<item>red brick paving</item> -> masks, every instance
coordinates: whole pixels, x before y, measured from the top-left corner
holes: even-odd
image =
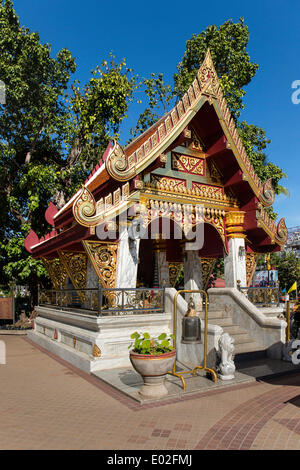
[[[5,339],[7,350],[7,366],[0,365],[0,397],[2,406],[0,412],[0,449],[7,449],[151,449],[300,449],[300,418],[299,397],[300,373],[259,382],[187,396],[183,399],[169,400],[160,404],[140,405],[103,382],[79,370],[20,337],[10,336]]]

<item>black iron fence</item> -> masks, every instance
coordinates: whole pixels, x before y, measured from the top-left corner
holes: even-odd
[[[112,289],[99,287],[100,288],[80,289],[39,290],[39,296],[38,305],[65,310],[98,315],[96,316],[109,315],[121,315],[132,314],[155,313],[160,313],[164,312],[164,288],[116,288]]]
[[[280,302],[280,289],[277,287],[244,287],[238,286],[239,290],[254,304],[261,307],[271,307],[278,306]]]

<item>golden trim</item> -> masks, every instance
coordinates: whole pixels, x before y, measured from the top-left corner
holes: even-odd
[[[82,241],[82,243],[89,259],[93,266],[97,274],[100,283],[103,288],[114,288],[116,279],[116,270],[117,260],[118,242],[104,242],[86,241]]]
[[[94,358],[100,357],[102,353],[100,348],[95,344],[93,345],[92,354]]]
[[[85,252],[78,252],[58,251],[59,256],[61,261],[62,262],[75,289],[86,289],[87,264],[87,256]],[[78,295],[84,300],[84,293],[79,291]]]
[[[41,259],[48,273],[52,283],[53,287],[57,290],[61,289],[60,288],[65,286],[67,277],[68,275],[60,259],[60,258],[47,259],[47,258],[42,257]]]

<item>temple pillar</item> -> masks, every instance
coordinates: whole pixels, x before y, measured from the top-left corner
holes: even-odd
[[[237,288],[239,280],[241,287],[247,287],[246,264],[245,235],[243,232],[244,215],[245,213],[241,211],[233,211],[227,213],[225,217],[227,236],[229,241],[228,244],[228,254],[225,255],[224,260],[225,286]]]
[[[186,250],[184,253],[184,288],[190,290],[202,290],[202,272],[201,259],[198,254],[198,250]],[[185,298],[187,302],[191,296],[195,303],[196,310],[198,311],[202,310],[202,298],[200,294],[185,294]]]
[[[155,258],[154,263],[154,283],[153,287],[169,287],[170,283],[169,276],[169,264],[167,260],[166,253],[166,242],[163,240],[156,240],[154,243],[154,254]]]
[[[115,288],[136,288],[137,279],[138,261],[139,253],[140,239],[133,239],[129,237],[128,230],[126,229],[121,232],[118,248],[117,262],[116,277]]]

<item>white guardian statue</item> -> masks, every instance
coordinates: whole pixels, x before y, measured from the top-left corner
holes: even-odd
[[[233,360],[234,344],[234,339],[227,333],[223,333],[219,340],[219,347],[221,359],[219,366],[219,376],[221,380],[229,380],[234,379],[235,365]]]

